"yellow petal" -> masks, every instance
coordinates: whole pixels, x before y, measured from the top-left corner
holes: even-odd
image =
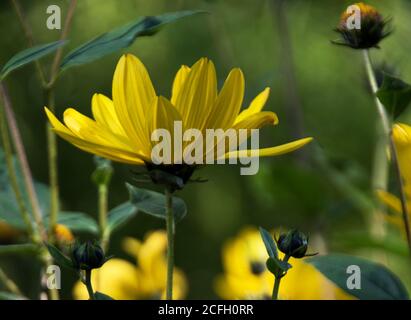
[[[107,128],[114,133],[128,139],[119,121],[116,113],[114,107],[112,100],[105,96],[101,94],[94,94],[92,100],[92,110],[93,116],[97,123]]]
[[[54,129],[54,132],[62,138],[82,150],[111,160],[120,162],[125,163],[139,165],[143,165],[145,161],[149,161],[151,160],[143,155],[135,153],[131,153],[127,151],[108,146],[98,144],[88,141],[82,139],[73,135],[67,134],[65,132]]]
[[[74,136],[74,135],[65,125],[61,123],[47,107],[44,107],[44,109],[52,127],[55,129],[68,135]]]
[[[242,111],[237,117],[235,121],[235,125],[236,124],[244,120],[252,115],[257,113],[261,111],[263,108],[269,96],[270,92],[270,88],[266,87],[264,91],[263,91],[257,96],[256,96],[250,104],[248,108]]]
[[[175,149],[174,140],[174,127],[176,122],[180,121],[182,125],[182,121],[181,117],[179,113],[176,109],[166,98],[162,97],[158,97],[153,100],[152,108],[148,125],[149,135],[151,139],[152,147],[159,143],[160,141],[169,148],[168,153],[170,157],[170,163],[164,163],[167,164],[174,163],[174,153]],[[168,138],[165,142],[160,140],[166,139],[165,135],[161,138],[158,132],[155,131],[159,129],[165,129],[169,134]],[[181,130],[184,130],[182,126],[181,128]],[[157,161],[162,162],[161,159]],[[155,156],[153,153],[152,157]],[[182,151],[182,145],[181,148]]]
[[[191,69],[188,66],[182,65],[180,69],[178,71],[175,77],[172,88],[171,102],[174,106],[176,103],[177,98],[185,82]]]
[[[285,144],[273,147],[260,149],[246,150],[242,150],[232,151],[225,154],[224,158],[227,159],[233,158],[254,157],[261,157],[276,156],[288,153],[296,150],[302,147],[314,139],[310,137],[301,139]]]
[[[244,95],[244,90],[245,86],[243,72],[237,68],[231,71],[226,80],[222,89],[219,94],[208,119],[207,122],[206,128],[211,128],[215,129],[220,128],[224,130],[232,126],[240,110]]]
[[[211,108],[215,101],[217,96],[216,74],[214,66],[212,62],[205,58],[202,58],[193,65],[176,98],[175,106],[181,115],[185,126],[188,129],[192,128],[203,129],[210,112]]]
[[[65,110],[63,117],[64,117],[64,123],[66,124],[67,128],[71,130],[73,134],[82,139],[88,141],[106,146],[122,149],[132,152],[136,149],[134,146],[129,144],[131,141],[108,130],[108,128],[101,125],[92,119],[85,116],[74,109],[69,108]]]
[[[150,152],[150,141],[147,135],[146,124],[147,120],[146,116],[149,110],[151,104],[156,95],[146,68],[138,58],[130,54],[127,54],[122,56],[116,68],[113,79],[113,99],[115,110],[122,127],[129,137],[133,141],[148,155]]]

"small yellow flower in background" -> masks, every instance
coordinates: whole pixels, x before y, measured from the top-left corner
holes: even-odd
[[[7,223],[3,221],[0,221],[0,244],[11,243],[18,238],[21,234],[21,232]]]
[[[268,257],[267,253],[259,232],[256,227],[248,227],[243,230],[234,238],[230,240],[224,245],[222,254],[224,274],[218,276],[215,282],[215,289],[218,295],[224,299],[271,299],[274,281],[274,277],[266,268],[265,264]],[[290,258],[289,263],[293,266],[282,280],[279,295],[280,299],[293,300],[316,299],[314,300],[329,299],[351,299],[351,297],[345,293],[327,279],[311,265],[307,263],[302,259],[298,259]]]
[[[411,126],[399,123],[393,126],[393,139],[396,147],[398,159],[404,185],[404,189],[409,211],[411,204]],[[385,215],[387,221],[398,227],[400,230],[404,230],[404,224],[402,218],[402,211],[400,199],[394,195],[388,192],[378,189],[377,194],[379,197],[393,213],[393,215]],[[411,219],[410,212],[407,213]]]
[[[137,261],[134,264],[125,260],[115,258],[108,261],[99,269],[95,269],[92,274],[92,284],[95,291],[101,292],[119,300],[152,299],[165,299],[167,261],[166,260],[167,237],[164,231],[155,231],[148,234],[143,242],[133,238],[126,238],[123,243],[125,251]],[[185,297],[187,292],[187,281],[181,270],[175,267],[174,276],[174,284],[173,299],[181,299]],[[73,289],[73,294],[76,299],[88,299],[87,291],[84,285],[78,280]]]
[[[274,125],[279,122],[275,113],[262,110],[269,96],[268,87],[252,101],[247,109],[241,111],[245,89],[244,76],[240,69],[232,69],[219,93],[217,89],[217,79],[214,64],[206,58],[202,58],[191,67],[182,66],[175,76],[170,99],[157,95],[145,66],[138,58],[130,54],[125,54],[119,61],[114,74],[112,92],[112,100],[101,94],[95,94],[92,99],[92,111],[94,120],[71,108],[64,112],[64,125],[46,107],[45,110],[55,132],[64,139],[83,150],[115,161],[137,165],[141,165],[152,162],[151,153],[154,144],[151,140],[151,133],[157,129],[167,129],[172,134],[175,121],[182,121],[183,130],[194,128],[202,132],[206,129],[259,129],[266,125]],[[259,150],[259,156],[271,156],[283,154],[298,149],[312,140],[310,137],[278,146]],[[233,150],[225,154],[225,158],[236,158],[244,155],[247,151],[239,152]]]
[[[54,232],[57,242],[62,245],[66,245],[70,244],[75,240],[73,235],[70,229],[66,226],[61,224],[57,224],[55,227]]]

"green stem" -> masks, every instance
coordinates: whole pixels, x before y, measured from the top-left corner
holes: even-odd
[[[59,194],[57,162],[58,158],[56,136],[52,129],[51,125],[47,122],[47,138],[48,154],[49,172],[50,194],[50,207],[49,228],[48,233],[51,240],[53,239],[54,235],[55,228],[57,223],[59,207]],[[53,88],[49,88],[45,90],[47,105],[51,112],[55,113],[55,106]]]
[[[24,182],[34,218],[42,240],[46,240],[47,236],[44,231],[45,231],[42,219],[42,215],[40,207],[37,196],[35,190],[32,176],[30,168],[27,159],[20,133],[17,124],[15,116],[8,93],[7,89],[3,83],[0,83],[0,94],[3,98],[5,114],[9,127],[13,143],[15,147],[17,156],[22,173]]]
[[[26,226],[29,237],[35,242],[38,237],[33,229],[33,226],[31,220],[30,215],[25,204],[23,196],[19,187],[16,173],[13,161],[13,154],[8,130],[4,110],[2,105],[0,108],[0,131],[5,157],[6,163],[10,184],[12,188],[15,195],[16,199],[21,215]]]
[[[23,297],[23,295],[19,288],[13,280],[9,278],[2,268],[0,268],[0,282],[2,282],[7,290],[15,295]]]
[[[272,300],[278,300],[279,289],[280,287],[281,277],[275,277],[275,279],[273,291],[272,296]]]
[[[400,193],[400,197],[402,212],[402,216],[407,239],[407,242],[410,254],[411,256],[411,235],[408,212],[407,204],[407,200],[404,188],[403,180],[399,163],[398,158],[396,147],[392,135],[392,131],[389,119],[386,113],[383,105],[376,96],[376,92],[378,91],[378,87],[372,66],[368,50],[364,50],[364,59],[367,73],[370,84],[375,97],[375,101],[377,108],[381,121],[385,136],[388,141],[392,162],[394,166],[397,181],[399,185]]]
[[[99,184],[98,187],[98,197],[99,223],[101,235],[101,246],[105,253],[107,250],[109,240],[107,236],[106,235],[107,223],[108,201],[108,189],[106,184]]]
[[[85,285],[86,285],[90,300],[95,300],[95,296],[93,288],[92,289],[91,276],[92,270],[86,270],[85,273]]]
[[[175,229],[173,212],[172,203],[172,193],[167,189],[165,190],[166,202],[166,218],[167,238],[168,242],[167,257],[167,273],[166,296],[166,300],[173,300],[173,282],[174,260],[174,239]]]
[[[284,273],[280,275],[279,276],[275,275],[274,288],[273,286],[272,300],[278,300],[280,286],[281,280],[285,275],[285,273]],[[288,262],[289,259],[291,257],[287,255],[285,255],[282,261],[287,262]]]

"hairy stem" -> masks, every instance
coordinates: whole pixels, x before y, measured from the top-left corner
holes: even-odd
[[[167,273],[166,296],[166,300],[173,300],[173,282],[174,260],[174,241],[175,229],[173,212],[172,203],[172,193],[167,189],[165,190],[166,202],[166,218],[167,238],[168,242],[167,253]]]
[[[411,234],[410,229],[408,212],[406,195],[405,194],[403,180],[399,164],[397,152],[395,144],[392,135],[392,131],[389,119],[385,111],[384,107],[377,97],[375,96],[375,100],[377,108],[378,113],[380,117],[385,136],[387,137],[389,147],[392,161],[395,171],[397,181],[399,185],[400,193],[400,197],[402,212],[402,216],[407,239],[407,243],[409,248],[410,254],[411,256]],[[378,89],[376,80],[372,66],[368,50],[364,50],[364,59],[367,73],[368,77],[372,90],[375,95]]]
[[[1,136],[5,157],[8,175],[11,187],[12,187],[22,218],[26,226],[28,233],[30,237],[34,242],[38,242],[38,235],[33,228],[29,212],[27,208],[22,194],[19,186],[13,160],[13,154],[12,147],[10,143],[10,138],[5,117],[4,106],[0,106],[0,130]]]
[[[107,224],[108,202],[108,190],[107,185],[103,184],[99,184],[98,187],[98,201],[99,223],[101,235],[101,246],[105,253],[106,252],[108,245],[109,240],[107,236],[106,235]]]

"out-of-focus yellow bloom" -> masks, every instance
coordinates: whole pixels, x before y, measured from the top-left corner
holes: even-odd
[[[70,229],[66,226],[61,224],[56,224],[54,232],[57,242],[63,245],[67,245],[73,242],[74,241],[74,237]]]
[[[92,99],[92,111],[94,119],[85,116],[72,108],[67,109],[64,113],[64,125],[46,107],[45,110],[55,132],[64,139],[83,150],[115,161],[137,165],[152,162],[151,152],[156,143],[151,142],[151,133],[157,129],[167,129],[171,134],[171,144],[173,140],[174,125],[175,121],[181,121],[183,130],[195,128],[203,132],[207,129],[258,129],[266,125],[274,125],[279,122],[275,113],[262,110],[269,96],[269,87],[260,93],[251,103],[248,108],[241,112],[245,86],[243,73],[237,68],[230,72],[220,92],[217,91],[217,79],[214,64],[206,58],[202,58],[191,67],[181,66],[175,77],[170,100],[156,94],[148,73],[142,62],[135,55],[127,54],[121,57],[114,73],[112,93],[113,100],[101,94],[95,94]],[[310,137],[282,145],[259,150],[259,156],[272,156],[286,153],[298,149],[312,140]],[[235,158],[247,155],[247,151],[231,150],[225,154],[225,158]],[[177,159],[176,163],[181,163],[182,159]]]
[[[230,240],[224,245],[222,254],[224,274],[220,275],[215,282],[215,289],[218,295],[224,299],[271,299],[274,281],[274,277],[266,268],[265,264],[268,257],[267,253],[259,232],[255,227],[249,227],[241,231],[238,236]],[[292,266],[285,277],[282,279],[279,294],[280,299],[294,300],[313,299],[317,300],[324,299],[350,299],[351,297],[345,293],[327,279],[311,265],[304,262],[304,259],[296,259],[292,258],[288,261]]]
[[[408,214],[411,218],[410,212],[411,200],[411,127],[405,124],[395,124],[393,127],[393,139],[396,147],[398,159],[404,185],[404,190],[406,197],[408,206]],[[378,189],[377,194],[379,197],[393,213],[393,215],[386,215],[386,220],[399,228],[399,229],[404,230],[404,226],[402,218],[402,211],[400,199],[394,195],[388,192]]]
[[[20,231],[14,228],[5,222],[4,221],[0,221],[0,243],[10,243],[14,241],[21,233]]]
[[[115,299],[127,300],[140,299],[165,299],[167,261],[166,260],[167,238],[164,231],[155,231],[148,234],[143,242],[133,238],[125,238],[123,245],[125,251],[136,260],[136,264],[120,259],[112,259],[105,263],[102,268],[93,270],[92,275],[92,283],[94,290],[107,294]],[[185,297],[187,290],[187,282],[185,277],[180,269],[175,268],[174,275],[173,299],[181,299]],[[73,294],[76,299],[88,299],[87,291],[84,285],[78,281],[73,290]]]

